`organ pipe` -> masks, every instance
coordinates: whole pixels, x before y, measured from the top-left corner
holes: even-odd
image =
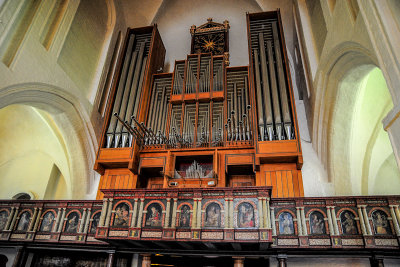
[[[266,132],[268,136],[268,140],[273,140],[273,126],[272,115],[271,100],[269,82],[268,74],[267,70],[266,51],[265,53],[264,40],[263,33],[259,33],[259,44],[261,64],[261,70],[262,84],[264,100],[265,120],[264,118],[265,128]],[[264,134],[266,133],[261,133]]]
[[[292,136],[292,122],[290,114],[286,85],[283,65],[281,55],[278,32],[277,26],[277,22],[273,22],[272,25],[274,44],[276,58],[278,73],[279,86],[279,90],[281,97],[281,105],[282,109],[284,126],[287,138],[290,140]]]
[[[269,71],[271,79],[271,87],[273,103],[274,121],[278,138],[280,141],[282,138],[282,128],[281,121],[280,106],[277,85],[275,69],[274,58],[273,59],[272,45],[271,41],[267,41],[268,58],[269,66]]]

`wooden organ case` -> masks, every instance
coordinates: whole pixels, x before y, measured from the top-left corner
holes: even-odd
[[[210,20],[198,27],[192,26],[190,30],[192,37],[191,52],[185,60],[176,60],[172,73],[158,73],[164,66],[165,49],[156,25],[142,28],[128,29],[113,84],[112,92],[95,165],[95,169],[101,176],[97,198],[102,199],[102,189],[143,189],[272,186],[272,197],[303,197],[303,189],[301,173],[302,159],[293,95],[279,10],[270,12],[247,14],[247,22],[249,53],[249,66],[229,67],[228,40],[229,23],[225,21],[221,24]]]

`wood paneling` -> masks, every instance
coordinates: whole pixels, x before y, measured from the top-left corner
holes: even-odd
[[[260,170],[260,181],[257,181],[257,185],[264,186],[272,186],[272,197],[278,198],[291,197],[299,197],[304,196],[302,181],[301,171],[296,169],[296,164],[262,164]]]
[[[98,190],[97,194],[96,199],[102,199],[104,194],[100,191],[103,189],[131,189],[136,188],[136,182],[137,176],[135,175],[130,171],[126,169],[107,169],[104,174],[105,175],[101,176]]]

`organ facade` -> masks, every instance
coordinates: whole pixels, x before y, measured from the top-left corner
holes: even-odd
[[[95,169],[102,174],[98,197],[102,196],[101,189],[132,189],[189,188],[260,186],[272,186],[272,197],[300,197],[304,195],[301,173],[302,159],[293,95],[279,12],[247,14],[250,66],[229,66],[228,38],[229,22],[217,23],[209,19],[204,25],[191,27],[192,41],[192,53],[183,60],[176,60],[172,73],[162,73],[165,50],[156,26],[137,29],[129,29],[124,46],[124,55],[115,78],[113,95],[96,162]]]

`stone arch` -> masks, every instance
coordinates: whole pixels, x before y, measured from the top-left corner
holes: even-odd
[[[369,50],[364,48],[356,43],[349,42],[337,46],[325,60],[321,62],[319,71],[316,83],[318,87],[314,96],[315,100],[313,124],[313,144],[320,158],[328,172],[330,182],[334,183],[336,193],[339,194],[351,195],[368,194],[367,186],[359,186],[360,181],[356,181],[354,173],[356,168],[362,170],[369,167],[368,163],[361,167],[356,167],[352,162],[356,156],[352,152],[357,151],[352,148],[355,142],[352,136],[357,132],[354,128],[358,118],[356,115],[356,103],[362,95],[368,75],[378,68],[377,60]],[[375,128],[382,130],[381,118]],[[372,151],[370,146],[363,157]],[[360,179],[365,179],[363,174]],[[361,183],[365,184],[365,180]]]
[[[106,0],[107,9],[108,13],[107,20],[107,29],[109,30],[111,29],[112,31],[114,27],[116,22],[116,9],[115,5],[114,0]]]
[[[314,102],[312,124],[312,138],[314,147],[321,160],[326,168],[329,169],[327,161],[326,124],[328,121],[336,95],[339,81],[343,79],[344,75],[357,66],[368,65],[373,65],[377,66],[377,60],[369,50],[354,42],[345,42],[335,47],[328,56],[321,59],[317,77],[314,82],[315,88],[310,96],[314,99]]]
[[[70,181],[71,187],[71,198],[87,198],[87,195],[95,193],[96,177],[95,172],[91,170],[94,164],[97,147],[97,142],[91,125],[89,116],[86,111],[87,107],[77,98],[62,88],[42,83],[24,83],[9,86],[0,90],[0,109],[13,104],[21,104],[31,106],[49,113],[61,133],[61,137],[65,143],[65,149],[69,164],[69,170],[72,180]]]

